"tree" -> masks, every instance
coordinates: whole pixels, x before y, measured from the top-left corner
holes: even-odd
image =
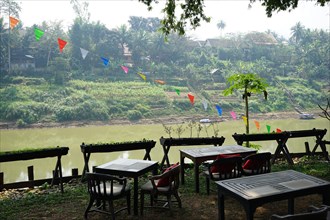
[[[243,88],[243,96],[242,96],[245,102],[245,116],[247,120],[246,127],[246,132],[248,135],[249,131],[249,120],[248,101],[248,97],[250,97],[252,93],[262,93],[263,91],[264,97],[267,101],[267,93],[266,89],[268,86],[264,79],[255,74],[251,73],[247,73],[249,74],[235,74],[226,79],[230,86],[222,92],[226,96],[227,96],[231,94],[236,90],[242,90]]]
[[[217,22],[217,28],[220,29],[221,33],[226,26],[226,23],[222,20],[220,20],[218,24]]]
[[[304,34],[305,30],[303,25],[299,22],[297,22],[296,25],[291,28],[291,31],[292,35],[290,39],[291,40],[295,40],[293,41],[297,44],[304,38]]]
[[[161,29],[163,33],[167,36],[171,32],[176,32],[180,35],[185,35],[185,27],[188,27],[188,22],[192,29],[199,27],[202,21],[210,22],[211,18],[207,16],[204,12],[204,0],[194,0],[184,1],[184,3],[174,0],[167,0],[164,9],[162,10],[164,13],[164,19],[160,21],[162,25]],[[299,0],[272,1],[269,0],[250,0],[250,8],[254,2],[258,1],[262,2],[262,6],[266,7],[266,13],[268,17],[271,17],[273,12],[278,11],[290,11],[298,7]],[[158,3],[158,0],[138,0],[148,6],[148,10],[152,10],[152,3]],[[314,0],[317,4],[323,7],[325,4],[330,2],[330,0]],[[182,11],[178,19],[176,13],[178,4]]]

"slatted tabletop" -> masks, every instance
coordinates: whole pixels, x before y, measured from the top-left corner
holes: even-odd
[[[308,175],[292,170],[285,170],[287,171],[275,172],[238,178],[219,181],[216,182],[218,189],[218,203],[219,219],[224,219],[224,195],[228,195],[233,197],[241,203],[245,209],[246,213],[246,219],[250,220],[253,219],[253,215],[257,207],[268,202],[271,202],[283,200],[288,200],[288,213],[294,213],[294,197],[304,196],[312,194],[322,194],[323,204],[330,205],[330,182],[325,180]]]
[[[220,181],[216,183],[230,190],[243,197],[247,199],[253,199],[258,197],[262,197],[267,195],[280,194],[296,190],[308,188],[318,186],[325,185],[329,185],[329,182],[318,178],[291,170],[287,171],[277,172],[267,174],[259,175],[248,177],[244,177],[233,180],[235,181],[230,180]]]
[[[192,149],[184,149],[179,151],[191,157],[188,158],[194,157],[192,158],[196,158],[203,157],[212,155],[215,156],[221,154],[234,154],[239,153],[237,154],[251,153],[256,152],[256,149],[244,147],[240,145],[227,145],[225,146],[215,147],[211,147]]]

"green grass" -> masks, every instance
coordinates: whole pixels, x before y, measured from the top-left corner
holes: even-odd
[[[75,184],[64,184],[64,193],[62,194],[57,186],[50,189],[51,191],[40,190],[39,193],[33,192],[34,190],[25,192],[23,197],[15,199],[1,198],[0,196],[0,219],[20,219],[28,214],[28,218],[37,219],[41,216],[45,216],[45,213],[54,213],[63,212],[64,216],[72,216],[76,219],[80,216],[81,218],[89,198],[87,191],[86,183],[80,183],[80,179],[78,179]],[[304,173],[318,177],[323,179],[330,180],[330,168],[329,163],[321,160],[315,157],[303,157],[293,166],[286,165],[286,162],[280,162],[272,166],[272,172],[280,171],[290,169],[296,170]],[[196,195],[195,191],[193,175],[193,166],[189,164],[185,171],[185,185],[180,185],[180,192],[182,197],[190,198],[194,201],[201,202],[210,200],[210,197],[206,195],[205,182],[202,174],[200,177],[200,193]],[[139,179],[139,184],[143,184],[147,179],[147,175],[145,175]],[[214,182],[210,189],[216,189]],[[41,188],[49,188],[47,184]],[[194,211],[187,208],[186,212]],[[78,208],[69,208],[73,206]],[[129,219],[134,217],[130,216]]]

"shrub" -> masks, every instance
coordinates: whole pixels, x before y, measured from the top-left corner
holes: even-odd
[[[136,110],[130,110],[127,112],[127,116],[129,120],[134,121],[138,120],[142,118],[142,115],[140,111]]]

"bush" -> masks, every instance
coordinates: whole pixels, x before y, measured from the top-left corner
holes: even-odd
[[[142,115],[140,111],[136,110],[129,110],[127,113],[127,118],[131,121],[136,121],[142,118]]]

